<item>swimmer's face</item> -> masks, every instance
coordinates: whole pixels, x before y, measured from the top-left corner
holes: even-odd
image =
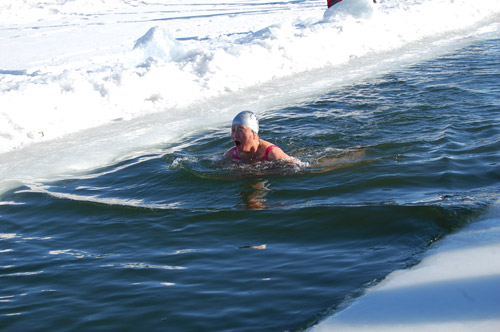
[[[234,142],[235,146],[244,151],[248,149],[252,144],[253,140],[255,139],[256,135],[251,129],[243,125],[233,125],[231,128],[231,138]]]

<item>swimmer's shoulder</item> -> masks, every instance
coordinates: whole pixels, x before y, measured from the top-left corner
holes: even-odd
[[[272,160],[292,159],[289,155],[284,152],[279,146],[270,142],[263,140],[261,140],[261,148],[263,151],[265,156],[267,150],[267,160],[274,161]]]
[[[231,148],[227,150],[224,154],[224,157],[227,158],[232,159],[233,153],[233,151],[234,147],[231,147]]]

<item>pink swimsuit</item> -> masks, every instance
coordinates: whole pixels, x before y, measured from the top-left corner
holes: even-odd
[[[268,161],[268,156],[270,151],[273,147],[277,147],[277,145],[270,145],[266,150],[264,156],[261,160],[262,161]],[[237,147],[235,146],[232,151],[232,155],[234,159],[241,160],[237,152]]]

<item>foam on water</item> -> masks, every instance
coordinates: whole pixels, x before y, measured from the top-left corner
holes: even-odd
[[[351,0],[342,2],[326,11],[323,1],[279,2],[273,5],[262,1],[242,1],[207,5],[200,1],[181,2],[175,1],[156,2],[88,1],[9,1],[2,2],[0,9],[2,45],[0,75],[0,166],[2,191],[19,183],[53,178],[57,175],[94,168],[170,142],[191,131],[220,126],[242,108],[261,112],[300,102],[331,90],[427,59],[487,33],[498,33],[499,1],[382,1],[375,5],[369,0]],[[42,12],[44,19],[35,20]]]

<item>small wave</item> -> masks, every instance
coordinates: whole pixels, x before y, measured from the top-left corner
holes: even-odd
[[[43,271],[31,271],[29,272],[19,272],[15,273],[5,274],[0,275],[0,277],[16,277],[31,276],[41,274],[45,272]]]
[[[306,163],[292,163],[285,161],[277,161],[263,162],[252,164],[241,164],[219,158],[215,159],[211,158],[181,157],[174,160],[171,165],[171,169],[182,169],[199,178],[207,179],[233,181],[243,179],[259,177],[284,176],[300,174],[305,169]]]
[[[64,199],[81,202],[88,202],[112,206],[120,206],[136,208],[154,209],[163,210],[177,209],[179,204],[175,203],[166,204],[160,203],[147,203],[141,199],[100,197],[97,195],[82,195],[58,192],[50,190],[50,186],[36,185],[30,184],[32,185],[28,185],[29,190],[20,190],[15,193],[32,192],[45,194],[58,199]]]
[[[0,233],[0,240],[7,240],[12,239],[17,237],[19,236],[15,233]]]
[[[155,265],[143,263],[123,263],[121,264],[114,264],[102,265],[102,267],[119,267],[127,269],[153,269],[172,270],[183,270],[188,268],[180,266],[159,265]]]
[[[74,257],[79,259],[91,257],[92,258],[101,258],[107,256],[111,256],[109,255],[101,255],[91,254],[84,251],[75,250],[71,249],[65,249],[61,250],[53,250],[49,251],[49,255],[66,255]]]
[[[196,249],[180,249],[182,250],[177,250],[170,254],[173,255],[178,255],[190,253],[195,253],[200,251]]]
[[[0,201],[0,206],[5,205],[5,206],[10,205],[25,205],[25,203],[10,201]]]
[[[288,176],[327,172],[342,168],[353,166],[363,162],[369,162],[373,160],[366,160],[365,148],[352,148],[344,150],[327,148],[323,149],[297,149],[292,151],[297,157],[294,162],[285,160],[262,162],[251,164],[235,163],[222,157],[196,156],[184,156],[180,157],[166,156],[164,158],[167,162],[170,161],[170,170],[184,170],[200,178],[232,181],[250,178],[263,177]]]

